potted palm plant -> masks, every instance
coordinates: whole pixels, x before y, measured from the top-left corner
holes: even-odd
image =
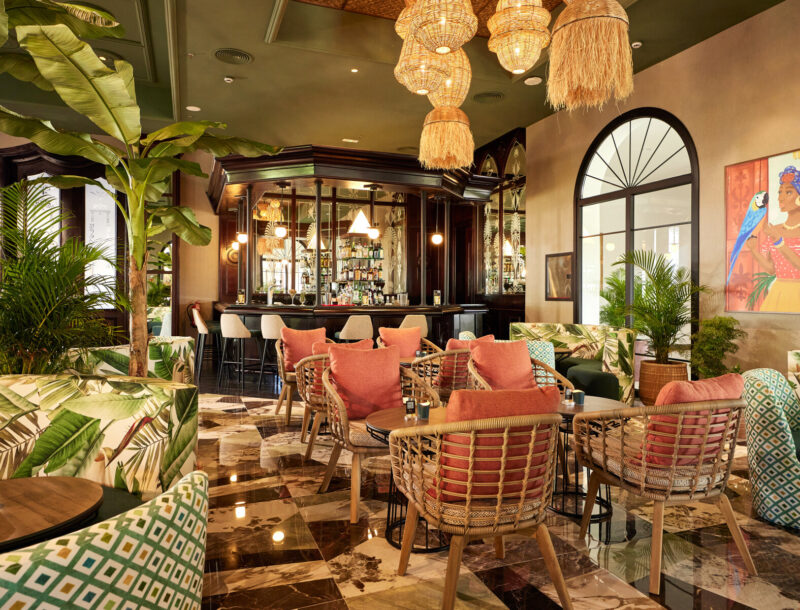
[[[692,322],[691,301],[693,296],[705,290],[704,286],[695,285],[687,268],[675,266],[667,256],[650,251],[637,250],[626,253],[615,265],[631,265],[642,274],[642,296],[626,307],[626,312],[634,318],[636,330],[647,337],[654,359],[642,361],[639,382],[639,397],[645,405],[653,405],[662,387],[672,380],[688,380],[687,363],[670,361],[670,353],[685,348],[678,343],[683,336],[685,327]]]

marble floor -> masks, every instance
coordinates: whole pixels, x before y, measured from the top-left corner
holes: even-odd
[[[286,608],[332,609],[439,608],[446,566],[446,552],[412,555],[406,576],[395,575],[399,552],[384,539],[389,481],[388,457],[373,457],[364,463],[359,523],[349,525],[350,456],[344,451],[328,493],[316,494],[332,448],[328,437],[321,437],[310,461],[302,461],[305,446],[299,442],[303,404],[296,402],[290,427],[285,425],[284,412],[275,417],[276,399],[203,393],[200,400],[198,466],[210,476],[210,505],[203,599],[203,609]],[[800,536],[754,519],[749,499],[746,460],[742,446],[728,492],[760,574],[750,577],[716,506],[700,502],[666,509],[661,596],[647,595],[652,504],[612,491],[613,518],[592,526],[587,540],[578,540],[578,522],[551,512],[547,520],[555,549],[576,608],[767,609],[800,609]],[[495,559],[492,545],[474,540],[465,551],[458,588],[456,608],[559,608],[558,600],[535,541],[522,532],[507,539],[506,559]]]

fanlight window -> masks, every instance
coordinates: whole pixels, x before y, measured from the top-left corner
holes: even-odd
[[[490,176],[494,177],[499,176],[499,172],[498,168],[497,163],[493,157],[489,154],[484,161],[481,166],[480,173],[481,175]]]

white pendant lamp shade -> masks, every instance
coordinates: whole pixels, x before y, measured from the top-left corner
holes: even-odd
[[[491,33],[488,45],[489,50],[497,54],[500,64],[507,70],[515,74],[521,74],[531,69],[539,59],[541,52],[550,42],[550,34],[547,28],[551,18],[549,11],[542,7],[542,0],[499,0],[497,7],[497,12],[488,20],[487,25]]]
[[[445,58],[429,51],[411,35],[404,42],[398,63],[394,72],[396,79],[410,91],[419,95],[427,95],[438,90],[443,84],[448,76],[448,64]]]
[[[306,249],[311,250],[316,250],[317,246],[316,242],[317,238],[316,231],[307,242]],[[320,240],[320,250],[325,250],[326,248],[325,243],[324,245],[324,240]]]
[[[460,107],[466,99],[471,83],[472,72],[469,60],[464,50],[460,50],[447,54],[445,57],[449,65],[449,76],[438,90],[428,95],[428,99],[434,107]]]
[[[417,0],[409,31],[414,36],[430,51],[440,54],[445,54],[458,50],[464,44],[474,37],[477,30],[478,20],[473,11],[470,0]]]
[[[348,230],[348,234],[362,234],[367,235],[371,227],[369,222],[363,210],[359,210],[358,214],[351,224]]]

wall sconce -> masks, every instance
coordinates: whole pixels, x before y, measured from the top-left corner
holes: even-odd
[[[443,242],[444,238],[442,234],[437,232],[433,234],[431,238],[431,242],[435,245],[441,245]]]
[[[247,243],[248,239],[248,235],[245,233],[238,233],[236,238],[238,242],[238,243],[243,244]]]

